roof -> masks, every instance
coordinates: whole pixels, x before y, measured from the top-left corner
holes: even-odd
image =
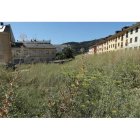
[[[98,41],[100,42],[96,44],[99,45],[105,43],[107,42],[105,41],[109,41],[108,40],[116,38],[117,36],[121,36],[122,35],[128,31],[134,28],[139,27],[140,27],[140,22],[136,22],[138,23],[131,25],[133,26],[127,26],[123,27],[121,31],[116,31],[114,35],[111,35],[107,36],[104,40]]]
[[[1,32],[6,32],[10,33],[11,41],[14,42],[15,42],[15,39],[13,34],[12,29],[10,25],[10,24],[6,25],[0,25],[0,32],[3,33]]]
[[[39,48],[37,49],[42,48],[50,48],[55,49],[55,48],[52,44],[41,41],[37,41],[39,42],[23,42],[23,45],[27,48]]]
[[[0,25],[0,32],[4,32],[6,26],[4,26]]]
[[[140,27],[140,22],[136,22],[138,23],[131,25],[133,26],[126,26],[122,28],[122,30],[107,38],[109,40],[114,38],[120,35],[122,35],[126,32],[134,28],[139,27]]]

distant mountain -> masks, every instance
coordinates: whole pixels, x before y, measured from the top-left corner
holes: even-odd
[[[83,47],[84,49],[85,50],[83,51],[88,52],[89,48],[90,48],[94,45],[100,41],[104,39],[105,38],[100,38],[102,39],[97,39],[89,41],[77,42],[69,42],[62,44],[65,45],[69,46],[74,50],[75,54],[77,54],[82,53],[80,51]]]

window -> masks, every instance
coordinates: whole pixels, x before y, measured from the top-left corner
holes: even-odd
[[[138,32],[138,28],[139,30],[138,26],[135,31]]]
[[[117,44],[115,44],[115,50],[117,48]]]
[[[128,32],[126,32],[126,38],[128,38]]]
[[[128,43],[128,40],[126,40],[125,44],[127,47]]]
[[[118,48],[120,44],[121,43],[118,43]]]
[[[123,41],[123,35],[121,38],[121,41]]]
[[[123,42],[121,42],[121,48],[123,48]]]
[[[131,29],[130,33],[133,34],[133,29]]]
[[[130,43],[132,43],[132,38],[130,38]]]
[[[120,38],[120,36],[118,36],[118,41]]]
[[[139,37],[135,37],[135,42],[137,42],[138,38]]]

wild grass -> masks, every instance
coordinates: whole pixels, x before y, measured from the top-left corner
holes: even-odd
[[[96,117],[100,118],[105,117],[109,118],[136,117],[140,117],[140,50],[133,50],[129,51],[119,51],[115,52],[96,55],[80,55],[76,57],[74,61],[69,62],[65,64],[43,64],[23,65],[19,66],[16,71],[7,71],[0,67],[0,99],[1,103],[0,105],[1,111],[4,107],[3,99],[4,101],[10,89],[10,93],[8,100],[11,104],[7,108],[7,115],[1,115],[1,117],[58,117],[65,118],[72,117],[76,118],[83,117]],[[10,87],[12,81],[14,81]]]

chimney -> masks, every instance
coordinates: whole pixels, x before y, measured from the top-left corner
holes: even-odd
[[[120,32],[121,31],[117,31],[115,32],[116,34]]]
[[[126,26],[122,28],[122,32],[123,31],[128,28],[130,27],[128,26]]]
[[[5,24],[2,22],[0,22],[0,25],[3,26]]]

